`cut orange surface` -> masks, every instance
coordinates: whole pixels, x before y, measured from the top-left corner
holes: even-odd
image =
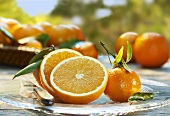
[[[40,80],[43,87],[44,88],[52,95],[56,98],[57,96],[54,92],[50,85],[50,75],[53,68],[59,63],[63,60],[67,59],[68,58],[77,56],[81,56],[83,55],[78,52],[74,50],[68,49],[60,49],[53,51],[46,55],[41,64],[40,69]]]
[[[99,98],[104,91],[108,80],[108,72],[106,67],[98,60],[94,58],[87,56],[78,56],[76,57],[69,58],[65,60],[64,60],[57,65],[52,71],[50,77],[51,86],[53,89],[57,94],[61,100],[67,103],[82,104],[86,104],[91,102]]]

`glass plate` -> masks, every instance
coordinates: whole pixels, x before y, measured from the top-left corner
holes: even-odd
[[[83,105],[68,104],[62,103],[56,103],[52,106],[41,106],[35,99],[31,98],[27,98],[23,97],[20,95],[21,81],[17,80],[13,80],[1,85],[0,94],[0,100],[10,105],[26,109],[29,109],[36,110],[51,114],[68,114],[87,115],[124,115],[133,112],[147,110],[160,107],[165,106],[170,104],[170,90],[169,85],[155,81],[143,79],[141,79],[143,89],[146,89],[155,93],[155,95],[154,99],[146,101],[137,102],[133,103],[127,103],[129,102],[123,103],[113,102],[108,99],[104,94],[100,98],[93,102],[89,104]]]

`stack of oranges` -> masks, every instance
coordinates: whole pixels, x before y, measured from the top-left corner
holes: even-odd
[[[52,45],[57,46],[57,47],[64,42],[65,42],[73,38],[77,40],[77,42],[80,41],[85,44],[80,44],[84,47],[79,46],[79,47],[72,46],[84,55],[85,52],[85,55],[97,58],[96,53],[98,56],[98,52],[94,43],[85,41],[85,37],[82,30],[77,26],[72,24],[64,25],[65,24],[53,25],[48,22],[40,22],[36,24],[22,24],[16,20],[14,19],[0,17],[0,27],[4,28],[5,30],[9,32],[15,41],[15,43],[11,42],[9,37],[4,36],[4,35],[1,31],[0,34],[0,44],[2,44],[10,46],[22,46],[29,47],[37,49],[42,50],[44,47],[41,41],[40,41],[36,38],[42,34],[44,34],[48,35],[49,39],[46,44],[47,48],[48,47]],[[92,53],[94,52],[94,55],[92,55],[86,51],[90,48],[94,48],[92,49]]]
[[[167,39],[163,36],[161,34],[153,32],[147,32],[140,35],[134,32],[128,32],[124,33],[118,38],[116,42],[115,51],[118,52],[122,45],[125,49],[124,50],[126,51],[127,47],[126,45],[127,41],[131,44],[133,52],[133,57],[131,61],[131,62],[135,62],[139,63],[142,67],[151,68],[157,68],[162,66],[168,61],[170,52],[169,45]],[[126,58],[126,54],[124,54],[123,57],[125,60]]]

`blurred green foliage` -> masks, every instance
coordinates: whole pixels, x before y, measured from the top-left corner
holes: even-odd
[[[170,22],[169,24],[170,16],[170,10],[169,3],[170,5],[170,0],[125,0],[126,5],[117,5],[109,6],[104,4],[103,0],[88,0],[90,3],[85,3],[84,0],[59,0],[58,5],[52,10],[50,14],[37,16],[32,17],[25,13],[21,8],[17,7],[15,0],[0,0],[0,15],[8,18],[12,18],[16,19],[22,23],[36,23],[42,21],[47,21],[53,24],[67,24],[74,23],[72,20],[75,16],[80,18],[82,20],[82,24],[77,25],[83,30],[87,40],[94,42],[97,46],[100,52],[104,53],[104,51],[100,45],[99,46],[99,41],[106,43],[110,50],[114,53],[114,46],[116,40],[122,33],[132,31],[141,34],[145,32],[156,32],[161,34],[167,38],[170,43],[170,33],[169,35],[170,27]],[[111,14],[105,17],[101,18],[96,18],[95,14],[98,9],[106,9],[111,11]]]

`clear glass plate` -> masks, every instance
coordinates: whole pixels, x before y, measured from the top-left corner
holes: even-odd
[[[46,113],[55,114],[68,114],[87,115],[107,115],[105,114],[112,115],[124,115],[133,112],[147,110],[160,107],[165,106],[170,104],[170,86],[156,81],[141,79],[143,89],[149,89],[147,90],[152,91],[156,94],[155,95],[154,99],[146,101],[131,103],[125,102],[127,103],[120,103],[111,101],[104,95],[103,94],[100,98],[93,102],[89,104],[83,105],[68,104],[62,103],[56,103],[52,106],[43,106],[38,103],[35,99],[31,98],[27,98],[23,97],[20,95],[21,81],[17,80],[13,80],[1,85],[0,94],[0,100],[10,105],[26,109],[30,109],[35,110],[42,111]]]

